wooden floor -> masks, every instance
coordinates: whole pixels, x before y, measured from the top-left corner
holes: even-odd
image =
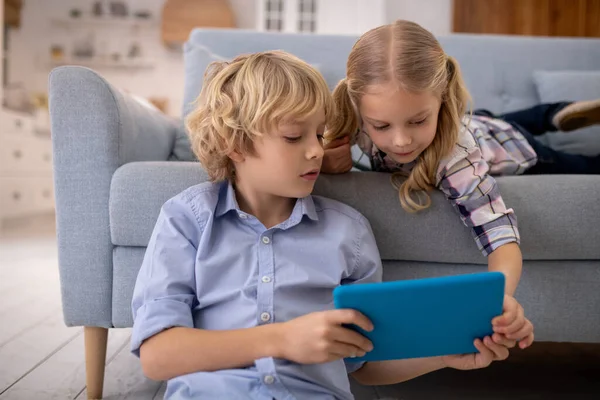
[[[61,311],[56,243],[53,216],[12,223],[0,232],[0,400],[20,400],[41,399],[45,400],[86,399],[82,328],[68,328],[64,326]],[[600,345],[583,345],[537,343],[525,352],[514,352],[507,362],[496,364],[486,370],[466,372],[445,370],[402,384],[402,400],[463,399],[509,399],[513,400],[552,399],[600,399]],[[143,378],[137,358],[129,353],[130,329],[112,329],[109,335],[105,384],[104,389],[105,399],[162,399],[166,385]],[[381,397],[398,398],[388,388],[378,388]]]
[[[61,308],[56,244],[53,215],[33,219],[12,222],[0,232],[0,400],[24,400],[39,399],[47,400],[86,399],[82,328],[68,328],[64,325]],[[162,399],[165,385],[143,378],[138,361],[129,351],[130,329],[112,329],[109,334],[104,394],[106,399]]]

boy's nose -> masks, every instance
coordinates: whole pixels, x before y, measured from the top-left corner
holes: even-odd
[[[323,144],[319,141],[318,140],[314,142],[316,143],[311,143],[308,148],[307,151],[307,158],[310,159],[316,159],[323,158],[324,154],[324,149]]]

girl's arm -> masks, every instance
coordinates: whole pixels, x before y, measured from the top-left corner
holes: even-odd
[[[496,341],[507,343],[507,339],[511,341],[519,339],[521,349],[529,346],[533,340],[533,325],[525,318],[523,308],[513,297],[520,280],[522,268],[522,257],[519,245],[520,237],[514,212],[505,205],[496,181],[490,174],[490,167],[482,156],[481,149],[474,145],[473,138],[465,137],[465,143],[456,150],[452,158],[440,170],[439,187],[458,212],[464,224],[471,229],[477,245],[482,253],[488,257],[488,270],[503,272],[506,278],[503,314],[493,320]]]
[[[356,380],[363,385],[384,385],[401,383],[446,367],[441,357],[433,357],[429,358],[423,358],[383,361],[365,363],[363,367],[350,375]]]
[[[506,277],[505,293],[509,295],[513,296],[520,280],[522,268],[522,256],[519,245],[515,242],[512,242],[499,247],[488,256],[488,270],[502,272]]]
[[[493,320],[495,334],[493,339],[498,343],[510,343],[510,347],[515,346],[515,341],[519,341],[519,347],[523,349],[530,346],[533,342],[534,338],[533,327],[532,323],[525,317],[523,308],[513,297],[521,276],[522,266],[522,256],[519,246],[513,242],[499,247],[488,256],[488,267],[489,271],[496,271],[504,273],[506,277],[505,292],[505,297],[503,307],[503,315]]]

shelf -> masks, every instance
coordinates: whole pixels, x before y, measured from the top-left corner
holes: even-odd
[[[75,65],[88,67],[94,69],[104,69],[108,68],[113,69],[127,69],[131,70],[148,69],[154,68],[154,64],[146,60],[136,61],[114,61],[102,59],[95,59],[67,58],[60,61],[56,60],[52,60],[49,62],[51,67],[55,67],[67,65]]]
[[[129,29],[142,28],[159,28],[159,23],[156,19],[152,18],[147,19],[131,17],[117,17],[105,16],[101,17],[87,16],[81,16],[76,18],[55,18],[51,19],[51,22],[54,26],[66,28],[86,28],[94,26],[96,27],[100,26],[111,27],[111,28],[118,27]]]

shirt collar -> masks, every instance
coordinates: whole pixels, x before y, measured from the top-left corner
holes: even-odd
[[[235,191],[232,184],[229,182],[224,182],[221,187],[219,193],[219,199],[215,213],[216,218],[223,216],[232,210],[238,213],[241,212],[235,195]],[[318,217],[313,199],[311,195],[301,198],[297,200],[291,215],[289,219],[283,224],[287,226],[294,225],[300,222],[301,218],[305,215],[313,221],[317,221]]]
[[[215,214],[217,218],[222,216],[231,211],[239,211],[239,207],[235,196],[235,192],[231,183],[229,182],[223,182],[219,191],[219,197]]]

